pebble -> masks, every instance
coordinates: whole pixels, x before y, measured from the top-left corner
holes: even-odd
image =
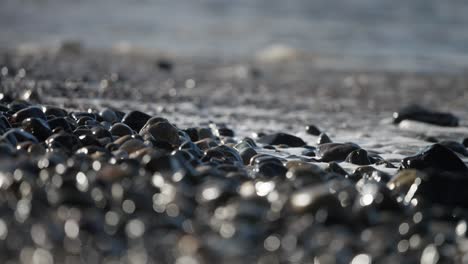
[[[39,107],[32,106],[20,110],[13,115],[11,119],[13,123],[20,123],[24,120],[28,118],[37,118],[45,120],[47,120],[47,118],[45,114]]]
[[[412,120],[431,124],[440,126],[457,127],[459,124],[459,118],[450,113],[441,112],[433,111],[426,109],[418,105],[410,105],[394,113],[393,116],[394,120],[392,121],[397,124],[404,120]]]
[[[153,125],[151,125],[148,129],[148,134],[152,136],[155,140],[164,142],[173,145],[177,146],[181,144],[179,137],[178,129],[169,123],[165,122],[160,122]]]
[[[372,163],[369,158],[367,153],[368,152],[363,149],[358,149],[353,151],[347,156],[345,161],[353,164],[360,165],[369,165]]]
[[[116,123],[112,125],[109,131],[112,135],[112,136],[119,137],[120,137],[133,134],[133,130],[127,125],[123,123]]]
[[[343,161],[347,158],[350,153],[356,150],[360,149],[360,148],[357,144],[351,143],[325,143],[318,146],[318,154],[322,162],[339,161]]]
[[[258,142],[263,144],[270,145],[286,145],[290,147],[301,147],[307,144],[300,138],[293,135],[288,134],[284,133],[274,133],[276,134],[271,134],[263,136],[264,137],[259,138]]]
[[[237,132],[223,124],[208,122],[203,125],[180,129],[163,117],[154,117],[138,111],[125,113],[107,108],[100,110],[69,111],[55,106],[31,106],[29,102],[10,100],[0,107],[0,198],[4,203],[0,222],[0,262],[39,262],[49,263],[76,262],[78,254],[81,262],[141,262],[202,263],[206,262],[235,263],[241,262],[264,263],[290,262],[295,263],[339,263],[404,262],[419,263],[421,257],[428,254],[432,242],[449,264],[456,249],[463,248],[465,210],[468,206],[468,196],[464,190],[468,183],[466,164],[457,155],[466,155],[466,150],[462,145],[443,136],[437,138],[445,139],[400,162],[401,153],[390,154],[377,145],[365,150],[354,143],[333,143],[312,124],[305,129],[307,133],[325,139],[316,146],[309,146],[302,139],[291,134],[278,133],[260,136],[258,140],[234,137]],[[86,253],[85,245],[93,245],[91,254]],[[43,117],[33,116],[38,113],[30,108],[40,109]],[[399,163],[401,167],[398,171],[391,163]]]
[[[407,169],[432,170],[454,172],[464,173],[467,172],[467,168],[463,161],[451,150],[444,146],[440,144],[436,143],[423,149],[418,154],[403,159],[401,163],[401,167]]]
[[[312,125],[307,125],[305,129],[307,134],[315,136],[319,136],[321,133],[320,129],[318,129],[315,125],[311,124]]]
[[[332,143],[332,141],[327,134],[323,133],[320,133],[318,138],[317,140],[317,144],[319,145],[328,143]]]
[[[132,111],[128,113],[123,117],[122,122],[123,123],[127,125],[135,131],[139,133],[140,129],[146,124],[146,122],[152,117],[148,115],[139,111]]]
[[[38,118],[28,118],[22,121],[22,128],[27,132],[31,133],[34,136],[40,141],[44,141],[46,139],[52,134],[52,130],[50,128],[48,124],[45,120]]]

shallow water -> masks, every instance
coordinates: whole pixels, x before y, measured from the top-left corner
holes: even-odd
[[[468,40],[468,17],[468,4],[464,1],[449,1],[425,0],[409,1],[399,0],[393,1],[353,0],[347,1],[301,0],[275,1],[259,0],[252,1],[242,0],[233,1],[217,0],[189,1],[106,0],[102,1],[81,0],[77,1],[64,1],[52,0],[30,1],[3,0],[0,5],[0,46],[16,46],[21,43],[36,43],[48,45],[65,40],[78,40],[91,47],[110,47],[120,43],[127,43],[134,46],[151,50],[159,50],[185,56],[203,56],[229,58],[240,56],[249,56],[273,44],[282,44],[304,52],[319,63],[332,68],[354,68],[423,71],[459,71],[468,67],[468,49],[465,44]]]

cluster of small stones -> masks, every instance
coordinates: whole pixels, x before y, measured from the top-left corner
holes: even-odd
[[[163,117],[149,115],[140,111],[123,112],[113,109],[74,111],[48,105],[37,105],[1,94],[0,106],[0,263],[240,263],[428,263],[448,263],[468,261],[467,217],[468,193],[465,189],[468,184],[467,168],[458,155],[467,155],[465,146],[456,142],[440,142],[430,146],[414,156],[403,159],[396,175],[390,175],[372,166],[394,167],[392,163],[352,142],[336,143],[312,124],[306,127],[307,133],[319,136],[319,143],[309,145],[300,138],[286,133],[262,135],[258,138],[237,138],[235,132],[225,125],[215,124],[205,127],[180,128]],[[303,155],[287,160],[263,152],[292,147],[304,149]],[[340,161],[360,165],[352,174],[339,166]],[[435,113],[418,111],[421,116]]]

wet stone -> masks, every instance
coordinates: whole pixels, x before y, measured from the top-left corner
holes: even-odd
[[[360,165],[370,165],[371,163],[366,151],[363,149],[357,149],[359,150],[355,150],[348,155],[345,161],[353,164]]]
[[[468,151],[467,151],[465,146],[462,144],[458,142],[449,140],[446,140],[438,142],[438,144],[442,145],[455,152],[464,156],[468,156]]]
[[[317,140],[317,144],[319,145],[328,143],[332,143],[332,141],[328,136],[327,134],[323,133],[321,133],[318,138]]]
[[[47,121],[50,128],[53,130],[57,128],[61,128],[65,131],[71,132],[69,131],[73,130],[73,128],[66,119],[62,117],[57,117],[59,118],[54,118]]]
[[[28,118],[23,121],[22,124],[23,129],[28,132],[35,136],[39,141],[43,141],[49,137],[52,133],[52,132],[49,126],[45,120],[37,118]]]
[[[112,124],[120,121],[120,120],[116,113],[112,110],[108,108],[105,108],[99,112],[99,115],[103,120]]]
[[[146,123],[146,122],[152,117],[147,114],[143,113],[139,111],[132,111],[128,113],[123,117],[122,122],[132,128],[134,131],[139,132],[140,130]]]
[[[441,126],[456,127],[459,123],[459,119],[451,113],[440,112],[434,111],[429,110],[417,105],[410,105],[398,111],[393,114],[394,121],[393,122],[397,124],[404,120],[412,120],[431,124]]]
[[[173,145],[177,146],[180,145],[180,141],[178,131],[178,129],[171,124],[169,123],[164,122],[160,122],[153,125],[148,128],[148,132],[156,141],[160,141]]]
[[[251,158],[257,154],[257,152],[252,148],[248,147],[240,150],[239,153],[242,159],[244,164],[247,165],[250,163]]]
[[[140,140],[138,139],[130,139],[126,141],[122,144],[119,149],[122,150],[126,151],[128,153],[132,153],[136,151],[145,147],[147,146]]]
[[[113,124],[109,131],[113,136],[120,137],[127,135],[131,135],[133,134],[133,130],[127,125],[123,123],[116,123],[114,124]]]
[[[86,134],[84,135],[79,136],[79,139],[83,147],[84,146],[102,146],[99,140],[95,137],[89,134],[87,136]]]
[[[311,124],[312,125],[307,125],[305,129],[307,134],[315,136],[319,136],[321,133],[320,129],[318,129],[315,125]]]
[[[45,114],[46,116],[63,117],[67,116],[68,114],[69,113],[65,110],[57,107],[51,106],[42,106],[42,110]]]
[[[356,150],[360,149],[360,147],[356,144],[352,143],[326,143],[318,146],[318,152],[320,159],[323,162],[338,161],[344,161],[350,153]]]
[[[269,179],[270,178],[278,177],[282,178],[286,175],[287,171],[287,170],[283,165],[276,162],[268,161],[267,161],[256,165],[253,170],[254,173],[258,176]]]
[[[401,164],[402,168],[408,169],[431,170],[454,172],[462,173],[466,173],[468,170],[466,166],[460,158],[451,150],[444,146],[440,144],[435,144],[425,148],[415,155],[407,158],[403,159]]]
[[[284,133],[277,133],[273,134],[265,135],[258,140],[259,143],[270,145],[286,145],[290,147],[301,147],[307,144],[300,138],[293,135],[288,134]]]
[[[33,107],[28,107],[18,111],[12,117],[12,121],[15,123],[19,123],[28,118],[37,118],[45,120],[47,120],[47,118],[43,111],[38,107],[32,106]]]

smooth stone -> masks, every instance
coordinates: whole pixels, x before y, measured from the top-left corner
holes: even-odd
[[[94,119],[88,116],[82,116],[84,117],[80,117],[77,121],[77,125],[80,126],[85,126],[88,121],[92,121],[93,120],[94,122]]]
[[[79,137],[79,136],[86,135],[93,135],[92,131],[86,127],[79,127],[73,131],[73,134]]]
[[[35,136],[39,141],[43,141],[47,139],[52,133],[52,132],[48,124],[45,120],[37,118],[28,118],[23,121],[22,124],[23,129],[28,132]]]
[[[253,156],[257,155],[257,152],[252,148],[248,147],[240,150],[239,153],[243,161],[244,165],[248,165],[249,164],[251,159]]]
[[[252,171],[258,176],[266,178],[270,178],[279,177],[284,178],[288,170],[283,165],[276,162],[268,161],[257,164]]]
[[[415,170],[407,169],[399,172],[387,185],[394,193],[403,197],[402,202],[406,204],[410,204],[412,200],[416,198],[419,203],[426,201],[428,206],[434,206],[434,204],[440,204],[448,206],[468,208],[468,192],[466,192],[466,186],[468,186],[468,176],[455,172],[443,171],[426,171],[425,173]]]
[[[319,136],[321,133],[320,129],[318,129],[315,125],[311,124],[309,125],[307,125],[305,129],[307,134],[315,136]]]
[[[20,101],[16,100],[8,104],[8,108],[15,113],[23,109],[30,107],[30,104],[24,101]]]
[[[179,138],[178,129],[171,124],[166,122],[160,122],[153,125],[148,128],[148,132],[156,141],[160,141],[165,142],[171,145],[177,146],[181,143]]]
[[[351,152],[347,157],[345,161],[356,165],[369,165],[372,163],[369,158],[366,151],[363,149],[359,149]]]
[[[260,153],[252,157],[250,161],[250,165],[254,165],[259,164],[265,162],[273,162],[277,163],[281,165],[283,164],[282,160],[274,156],[267,154]]]
[[[462,142],[463,146],[468,147],[468,137],[466,138],[464,138]]]
[[[81,141],[82,146],[102,146],[101,142],[95,137],[92,135],[80,135],[79,137],[80,143]]]
[[[319,145],[328,143],[332,143],[332,141],[327,134],[323,133],[321,133],[318,138],[317,140],[317,144]]]
[[[12,117],[12,121],[15,123],[19,123],[28,118],[37,118],[45,120],[47,120],[47,118],[43,111],[38,107],[32,106],[31,106],[18,111]]]
[[[139,132],[141,129],[151,117],[151,116],[142,112],[138,111],[132,111],[128,113],[123,117],[122,122],[132,128],[134,131]]]
[[[84,146],[78,149],[75,153],[78,154],[93,155],[99,153],[103,154],[107,154],[109,152],[104,147],[93,145],[87,145],[89,146]]]
[[[444,171],[466,173],[468,170],[466,166],[462,160],[451,150],[444,146],[436,143],[436,144],[427,147],[422,150],[417,154],[413,156],[409,157],[403,159],[401,163],[402,168],[407,169],[431,170]]]
[[[168,123],[170,122],[165,118],[155,116],[157,117],[151,117],[140,130],[139,133],[141,135],[143,135],[147,133],[149,128],[150,127],[156,124],[161,122]]]
[[[120,137],[128,135],[132,135],[134,133],[132,129],[127,125],[123,123],[114,123],[111,127],[109,131],[113,136]]]
[[[159,69],[159,70],[167,72],[171,72],[172,71],[174,67],[174,63],[171,61],[170,60],[161,58],[157,60],[156,64]]]
[[[460,154],[464,156],[468,156],[468,152],[463,144],[460,143],[456,141],[446,140],[445,141],[441,141],[437,143],[440,144],[455,152]]]
[[[309,149],[305,149],[305,150],[301,152],[301,155],[309,157],[315,157],[316,155],[314,150]]]
[[[275,134],[266,135],[260,138],[257,142],[268,145],[286,145],[290,147],[301,147],[307,144],[300,138],[293,135],[288,134],[284,133],[273,133]]]
[[[99,115],[103,120],[112,124],[120,121],[120,120],[117,115],[114,111],[108,108],[105,108],[99,112]]]
[[[102,127],[93,127],[91,130],[93,135],[99,139],[104,138],[112,138],[112,134],[109,131]]]
[[[217,133],[219,136],[228,137],[234,137],[235,135],[234,131],[233,130],[226,127],[221,127],[217,129]]]
[[[69,123],[65,118],[61,117],[56,117],[58,118],[54,118],[47,121],[50,128],[53,130],[57,128],[61,128],[65,131],[69,132],[73,130],[72,126]]]
[[[431,124],[441,126],[455,127],[459,125],[459,119],[451,113],[438,112],[429,110],[422,107],[418,105],[410,105],[393,114],[394,121],[393,119],[394,124],[397,124],[404,120],[412,120]]]
[[[123,150],[130,154],[139,150],[147,146],[140,140],[138,139],[129,139],[121,145],[119,149],[122,150]]]
[[[320,159],[320,161],[324,162],[337,161],[344,161],[350,153],[360,148],[357,144],[353,143],[326,143],[318,146],[318,152]]]
[[[73,152],[80,148],[81,147],[81,143],[79,139],[79,138],[72,134],[64,132],[58,134],[54,134],[51,136],[45,141],[49,148],[64,148],[68,150]]]
[[[5,133],[4,132],[3,136],[0,138],[8,140],[14,147],[18,142],[24,142],[29,141],[34,143],[38,143],[39,142],[37,138],[33,135],[21,129],[14,128],[9,130]]]
[[[45,114],[47,116],[64,117],[68,115],[68,112],[65,110],[57,107],[51,106],[42,106],[42,110]]]

